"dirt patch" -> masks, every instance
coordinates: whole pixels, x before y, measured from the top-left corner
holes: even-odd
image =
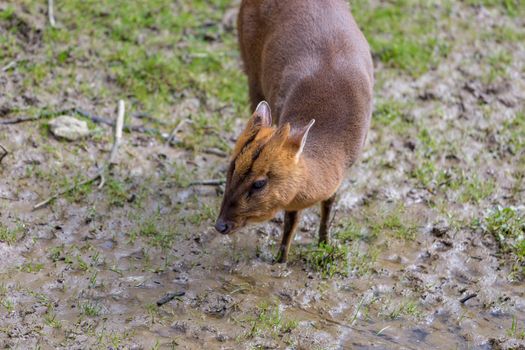
[[[38,121],[0,126],[0,143],[11,151],[0,163],[0,348],[88,348],[347,349],[393,348],[416,349],[520,349],[525,347],[525,292],[523,286],[524,261],[517,248],[520,236],[501,228],[505,216],[494,216],[498,207],[509,208],[522,219],[525,175],[525,54],[523,17],[513,15],[507,7],[472,2],[435,5],[438,16],[428,19],[440,40],[446,40],[450,50],[426,37],[419,43],[432,45],[419,54],[417,72],[410,72],[410,60],[379,39],[373,44],[386,49],[376,55],[376,106],[368,142],[362,161],[351,170],[341,189],[332,231],[333,247],[317,248],[318,208],[306,209],[287,265],[273,264],[283,218],[247,229],[234,236],[218,236],[213,229],[222,190],[220,186],[189,186],[192,181],[223,178],[227,163],[225,156],[245,123],[246,90],[235,49],[233,21],[236,5],[226,1],[203,7],[190,1],[162,2],[163,10],[154,16],[139,5],[111,11],[75,3],[57,8],[58,30],[46,28],[43,9],[24,0],[23,5],[2,6],[0,32],[15,48],[0,59],[0,68],[17,59],[27,44],[33,49],[0,76],[6,93],[0,96],[0,119],[34,115]],[[110,119],[115,117],[116,93],[127,97],[128,122],[160,130],[160,135],[136,132],[125,133],[118,161],[102,190],[95,184],[78,188],[36,212],[31,206],[57,191],[95,174],[111,149],[111,127],[88,121],[92,136],[86,140],[66,143],[49,136],[48,119],[66,108],[81,108]],[[403,5],[377,1],[370,5],[354,2],[384,21],[393,21]],[[405,28],[396,24],[394,35],[416,36],[421,25],[418,20]],[[81,10],[97,28],[67,20]],[[367,35],[380,36],[382,21],[370,19]],[[411,52],[413,45],[395,37],[400,52]],[[162,138],[183,121],[171,145]],[[418,7],[416,19],[433,11]],[[159,299],[176,292],[174,297],[158,306]],[[154,119],[131,118],[140,111]]]

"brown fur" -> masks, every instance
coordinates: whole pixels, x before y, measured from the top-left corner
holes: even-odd
[[[274,114],[276,126],[271,126],[269,110],[262,107],[255,112],[235,146],[219,219],[232,225],[230,232],[250,222],[269,220],[280,210],[295,213],[316,203],[323,202],[323,213],[320,233],[322,241],[327,241],[327,222],[334,196],[344,176],[345,170],[355,162],[361,152],[369,126],[372,107],[373,67],[368,44],[356,24],[344,0],[242,0],[238,21],[240,50],[248,79],[250,98],[253,110],[263,100],[267,100]],[[285,232],[281,249],[281,261],[285,261],[298,217],[290,214],[285,216],[285,227],[291,232]],[[253,190],[254,181],[267,178],[268,184],[258,192]],[[305,127],[313,118],[315,123],[308,132]],[[306,141],[303,153],[300,145]]]

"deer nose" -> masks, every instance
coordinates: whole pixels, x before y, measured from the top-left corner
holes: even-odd
[[[219,218],[216,223],[215,225],[215,229],[220,233],[222,234],[226,234],[230,232],[232,227],[232,225],[224,221],[223,219]]]

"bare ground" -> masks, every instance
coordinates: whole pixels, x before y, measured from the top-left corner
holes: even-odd
[[[0,126],[0,143],[9,150],[0,167],[0,256],[0,348],[79,349],[93,348],[144,349],[154,348],[209,349],[525,349],[525,289],[523,283],[523,261],[504,249],[487,227],[487,218],[499,207],[514,207],[519,216],[524,214],[525,134],[525,34],[523,17],[502,16],[502,9],[453,3],[440,25],[439,37],[455,44],[445,58],[429,70],[417,76],[400,72],[377,57],[376,111],[367,147],[360,163],[351,170],[341,190],[332,229],[337,248],[334,254],[315,248],[318,208],[306,211],[287,265],[272,264],[282,224],[279,219],[227,237],[217,235],[212,227],[220,200],[220,186],[187,186],[191,180],[222,178],[227,160],[208,151],[207,139],[218,136],[228,148],[247,116],[219,98],[179,94],[173,110],[157,117],[169,124],[151,123],[166,134],[182,119],[194,120],[181,126],[174,144],[167,144],[160,136],[134,132],[126,133],[118,156],[119,162],[101,190],[95,184],[83,187],[34,212],[31,206],[69,184],[94,174],[107,156],[111,143],[111,128],[91,123],[93,135],[84,141],[67,142],[53,138],[46,127],[50,115],[36,121]],[[54,76],[48,74],[41,83],[42,89],[33,88],[19,71],[20,61],[0,74],[0,121],[51,108],[52,112],[75,107],[97,112],[109,119],[114,118],[117,97],[108,93],[96,99],[70,80],[57,91],[44,88]],[[45,60],[45,45],[39,43],[46,24],[43,10],[26,13],[23,7],[15,7],[15,18],[0,23],[3,35],[17,27],[16,41],[25,48],[23,60]],[[117,85],[95,62],[76,66],[75,79],[103,85],[109,92]],[[209,125],[193,115],[200,113],[207,117],[218,111],[225,121],[213,119]],[[145,107],[129,96],[130,114]],[[169,292],[178,295],[160,307],[155,303]],[[6,55],[0,63],[5,67],[14,58]],[[148,122],[129,117],[128,124]],[[503,37],[499,33],[504,26],[509,32]],[[208,45],[222,45],[220,38]],[[493,55],[502,52],[512,59]],[[507,38],[511,30],[517,40]],[[226,14],[222,25],[229,26]]]

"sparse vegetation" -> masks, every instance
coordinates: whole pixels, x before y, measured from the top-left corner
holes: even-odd
[[[525,217],[515,209],[510,207],[498,207],[490,212],[485,219],[485,227],[488,233],[493,234],[499,244],[499,245],[503,252],[510,253],[515,257],[514,272],[524,275],[525,271]]]
[[[283,312],[278,305],[264,302],[258,305],[255,311],[255,315],[244,322],[251,327],[244,335],[245,338],[251,338],[268,334],[275,338],[280,337],[290,332],[297,327],[297,321],[288,319],[284,317]]]
[[[322,244],[318,246],[316,245],[312,247],[304,252],[304,258],[308,266],[315,271],[320,273],[323,278],[333,277],[336,275],[346,276],[348,273],[348,249],[346,245],[338,244],[337,245],[331,244]]]
[[[23,225],[19,224],[13,229],[9,228],[1,223],[0,224],[0,242],[3,242],[10,245],[16,243],[17,240],[21,238],[22,237],[20,237],[24,230]]]
[[[83,315],[90,317],[96,317],[100,315],[101,311],[101,310],[100,306],[92,302],[83,302],[79,304],[80,313]]]
[[[247,87],[236,45],[234,0],[55,1],[56,29],[47,24],[47,1],[9,0],[0,4],[0,118],[39,117],[36,121],[0,126],[0,143],[11,151],[0,163],[0,333],[0,348],[200,348],[204,341],[207,347],[330,349],[336,340],[345,348],[378,340],[386,347],[414,347],[414,328],[441,334],[439,347],[457,348],[457,335],[441,317],[429,317],[445,304],[452,320],[470,319],[477,328],[462,327],[461,336],[472,341],[464,346],[484,348],[489,338],[524,342],[523,296],[517,293],[524,275],[525,115],[523,104],[525,37],[525,8],[519,0],[350,1],[355,17],[371,44],[375,66],[374,115],[363,156],[349,172],[341,191],[331,232],[331,245],[316,246],[318,208],[306,210],[287,266],[269,263],[279,243],[280,221],[252,227],[230,236],[215,235],[212,228],[219,204],[220,187],[188,186],[192,181],[223,178],[229,159],[209,152],[210,147],[228,154],[249,113]],[[103,188],[82,185],[43,210],[29,211],[34,202],[95,172],[107,155],[111,142],[111,128],[70,109],[77,108],[112,121],[117,99],[126,100],[126,125],[145,125],[167,135],[183,120],[170,145],[157,133],[126,132],[118,159]],[[87,122],[92,136],[77,142],[65,142],[51,136],[48,123],[63,112]],[[170,290],[187,292],[176,302],[157,307],[155,301]],[[478,292],[460,311],[454,308],[460,298]],[[218,315],[204,312],[209,303]],[[198,298],[204,290],[214,297]],[[467,224],[475,217],[478,225]],[[501,327],[484,327],[487,322]]]

